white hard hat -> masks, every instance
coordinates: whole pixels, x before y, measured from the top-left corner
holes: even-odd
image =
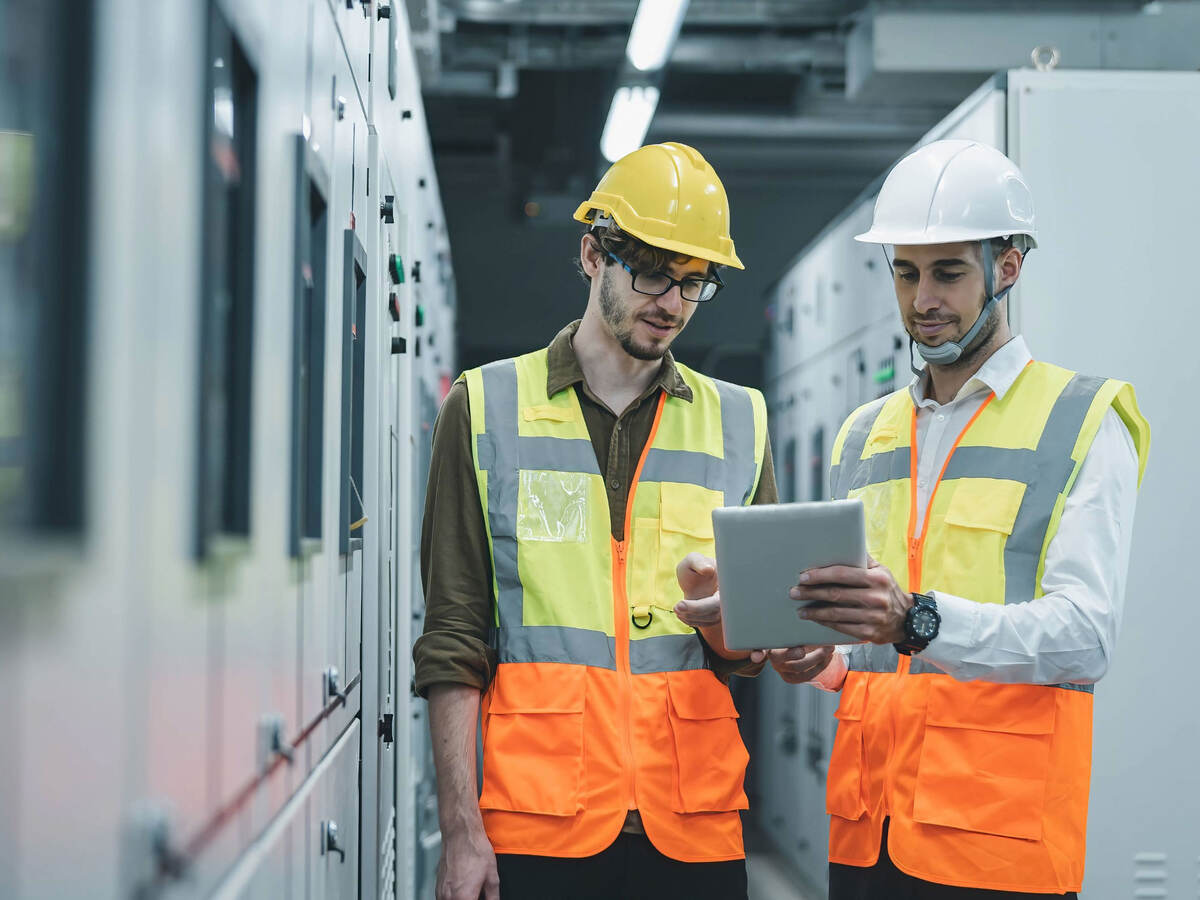
[[[1018,167],[1001,152],[984,144],[963,140],[941,140],[924,145],[900,161],[886,177],[877,199],[871,228],[854,239],[868,243],[900,245],[921,245],[951,243],[1014,236],[1014,244],[1023,251],[1037,247],[1032,195]]]

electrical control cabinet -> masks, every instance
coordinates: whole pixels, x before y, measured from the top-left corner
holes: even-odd
[[[430,898],[437,856],[436,813],[424,703],[411,694],[411,646],[423,623],[415,552],[433,417],[454,373],[454,287],[446,228],[403,2],[302,0],[285,13],[266,0],[84,3],[64,16],[48,12],[26,17],[40,40],[78,47],[90,61],[91,85],[76,82],[61,110],[91,136],[55,179],[87,192],[45,198],[65,236],[74,212],[85,212],[65,256],[86,248],[72,291],[83,316],[54,322],[86,342],[81,353],[56,356],[55,368],[79,365],[79,399],[82,436],[71,444],[85,477],[54,531],[0,502],[0,673],[7,735],[0,764],[0,893],[18,900],[58,897]]]

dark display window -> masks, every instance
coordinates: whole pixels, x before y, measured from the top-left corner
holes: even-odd
[[[76,534],[84,528],[85,418],[87,358],[87,285],[89,172],[93,4],[89,2],[0,0],[0,543],[5,533]]]
[[[367,285],[367,262],[364,248],[353,230],[347,229],[344,233],[342,399],[341,504],[339,550],[343,555],[361,547],[360,530],[366,520],[362,501],[364,420],[363,415],[365,379],[365,328]]]
[[[209,554],[212,539],[218,535],[246,536],[250,533],[252,364],[254,297],[257,77],[237,38],[215,5],[209,9],[205,104],[203,265],[200,326],[196,553],[200,558]]]
[[[295,248],[294,330],[293,353],[292,514],[289,540],[292,556],[304,552],[306,542],[319,542],[322,536],[323,507],[325,350],[327,303],[328,180],[309,144],[303,137],[297,137],[297,154]]]

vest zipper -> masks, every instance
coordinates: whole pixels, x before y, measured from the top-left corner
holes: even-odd
[[[650,449],[655,440],[665,406],[666,392],[660,391],[654,420],[628,488],[622,541],[612,540],[613,562],[614,640],[618,683],[623,714],[622,728],[626,770],[629,774],[628,809],[637,809],[635,764],[632,735],[633,686],[630,659],[630,608],[627,586],[627,551],[631,533],[633,506],[643,467]]]
[[[616,663],[622,727],[622,742],[625,759],[624,769],[628,774],[627,809],[637,809],[636,797],[634,759],[632,736],[632,676],[630,663],[629,628],[629,608],[627,588],[627,540],[612,542],[614,563],[613,567],[615,642]]]

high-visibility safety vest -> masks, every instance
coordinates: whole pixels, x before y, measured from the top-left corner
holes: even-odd
[[[877,862],[884,819],[890,817],[888,852],[899,869],[926,881],[982,889],[1060,894],[1081,889],[1090,774],[1093,686],[1089,684],[1028,685],[957,681],[918,656],[900,656],[891,646],[860,645],[852,650],[837,714],[839,721],[828,772],[827,809],[831,816],[830,861],[866,867]],[[1114,408],[1131,433],[1139,458],[1139,482],[1145,467],[1150,433],[1129,384],[1075,374],[1047,363],[1031,362],[1001,400],[991,395],[958,438],[931,496],[924,530],[914,539],[917,469],[915,408],[907,388],[858,409],[843,426],[833,448],[831,475],[834,496],[863,499],[869,552],[909,591],[940,590],[982,603],[1015,604],[1040,597],[1046,550],[1059,525],[1065,501],[1108,408]]]
[[[498,666],[483,702],[483,782],[480,805],[486,830],[496,852],[579,858],[601,852],[615,840],[631,808],[639,810],[645,833],[660,852],[679,861],[702,862],[743,858],[739,812],[748,806],[743,784],[747,756],[730,693],[708,668],[695,631],[669,611],[681,596],[674,571],[678,562],[692,550],[713,555],[712,509],[749,503],[758,487],[766,444],[766,410],[761,394],[677,367],[694,394],[692,403],[660,393],[654,424],[630,486],[623,542],[612,539],[607,493],[576,392],[569,388],[547,397],[547,353],[543,350],[466,372],[475,466],[493,562]]]

